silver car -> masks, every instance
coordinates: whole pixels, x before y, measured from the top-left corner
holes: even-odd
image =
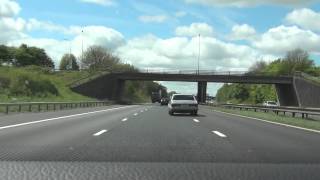
[[[169,112],[170,115],[172,115],[175,113],[190,113],[193,115],[197,115],[198,111],[198,103],[196,99],[193,95],[179,94],[173,94],[168,104]]]
[[[262,106],[273,107],[279,106],[277,102],[273,101],[265,101],[263,104],[264,105]]]

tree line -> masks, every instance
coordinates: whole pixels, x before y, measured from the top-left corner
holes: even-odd
[[[281,58],[275,60],[270,63],[263,61],[259,61],[252,65],[249,69],[248,74],[257,75],[293,75],[296,71],[307,73],[314,76],[320,76],[320,67],[316,66],[314,62],[310,57],[308,52],[301,49],[296,49],[286,53],[285,57]],[[276,91],[274,85],[267,85],[261,84],[257,85],[241,84],[224,84],[217,92],[216,98],[218,102],[246,103],[251,104],[260,104],[266,101],[270,100],[277,101],[277,96]]]
[[[39,48],[35,47],[30,47],[25,44],[20,45],[22,46],[16,47],[9,47],[4,45],[0,45],[0,65],[9,65],[19,67],[21,67],[33,65],[50,68],[54,68],[54,64],[52,60],[47,54],[44,49]]]
[[[101,46],[97,46],[93,45],[86,49],[78,58],[73,54],[67,53],[63,55],[60,61],[59,67],[56,69],[63,70],[78,70],[82,69],[92,71],[108,70],[119,69],[131,71],[135,69],[133,67],[126,64],[121,63],[120,58],[115,55],[107,49]],[[0,45],[0,66],[6,66],[23,67],[33,65],[48,68],[54,69],[55,67],[54,63],[45,50],[37,47],[29,46],[23,44],[18,47],[13,47],[2,45]]]

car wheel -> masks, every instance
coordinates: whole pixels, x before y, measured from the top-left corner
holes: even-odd
[[[169,111],[169,115],[173,116],[171,115],[175,114],[171,111]]]
[[[193,111],[191,114],[195,116],[199,113],[197,111]]]

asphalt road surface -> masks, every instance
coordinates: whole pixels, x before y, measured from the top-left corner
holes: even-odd
[[[134,106],[113,106],[44,113],[18,114],[0,117],[0,161],[92,161],[115,162],[159,162],[226,163],[265,163],[320,164],[320,134],[292,128],[225,114],[213,111],[207,107],[200,107],[199,116],[180,114],[169,117],[166,106],[154,105],[136,105]]]

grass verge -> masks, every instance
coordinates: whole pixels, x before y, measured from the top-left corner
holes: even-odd
[[[300,127],[305,128],[316,130],[320,130],[320,121],[316,120],[308,119],[304,119],[296,117],[296,118],[286,116],[282,115],[277,115],[271,112],[267,113],[263,112],[245,111],[236,110],[223,108],[218,107],[214,107],[214,109],[220,111],[235,114],[261,119],[274,122],[286,124]]]

